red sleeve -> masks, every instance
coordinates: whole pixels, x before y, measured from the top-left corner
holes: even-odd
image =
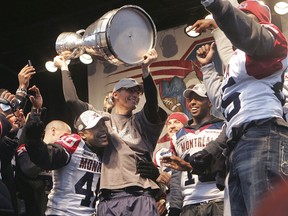
[[[21,144],[17,149],[17,155],[19,156],[21,153],[26,152],[27,152],[25,144]]]
[[[271,75],[276,72],[282,69],[284,69],[283,67],[282,60],[286,58],[287,58],[287,52],[288,54],[287,45],[287,41],[285,37],[282,32],[278,29],[278,27],[272,24],[268,25],[263,26],[272,33],[275,38],[274,47],[269,56],[253,57],[246,55],[246,68],[248,75],[255,77],[257,79],[261,79]]]
[[[82,139],[81,138],[78,134],[66,134],[62,136],[55,142],[55,143],[60,145],[64,147],[70,154],[73,154],[76,150],[80,143]]]

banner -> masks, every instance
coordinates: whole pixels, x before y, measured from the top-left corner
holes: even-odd
[[[196,50],[202,45],[213,42],[213,38],[210,33],[205,33],[197,38],[189,38],[184,32],[184,26],[180,26],[178,27],[158,32],[156,50],[158,54],[158,59],[150,67],[153,78],[157,86],[159,95],[159,105],[169,114],[175,111],[180,111],[185,113],[191,119],[191,115],[186,106],[186,102],[182,92],[188,87],[197,83],[201,82],[202,74],[196,59]],[[135,79],[140,83],[142,83],[142,71],[140,66],[129,67],[112,65],[104,61],[96,60],[93,64],[89,66],[88,75],[89,97],[89,102],[97,109],[102,110],[104,97],[113,89],[115,83],[120,79],[126,77],[130,77]],[[142,108],[146,98],[143,95],[138,106],[137,107]],[[162,141],[165,142],[165,129],[163,132]]]

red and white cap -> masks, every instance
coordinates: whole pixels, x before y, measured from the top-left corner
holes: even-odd
[[[239,4],[238,8],[244,12],[249,12],[256,16],[258,19],[260,23],[271,23],[271,13],[269,7],[263,3],[259,1],[255,0],[246,0],[248,1],[243,1],[243,2]]]
[[[168,117],[166,121],[166,125],[167,124],[169,120],[173,119],[177,119],[178,120],[184,125],[186,125],[189,119],[187,115],[185,113],[181,112],[175,112],[171,113]]]

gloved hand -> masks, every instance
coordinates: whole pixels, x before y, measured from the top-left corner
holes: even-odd
[[[158,169],[154,164],[153,162],[145,161],[141,160],[139,161],[138,161],[136,166],[137,170],[137,174],[138,172],[142,178],[148,178],[155,181],[159,177],[160,173]]]
[[[193,169],[192,173],[197,174],[202,174],[207,170],[209,169],[211,161],[212,161],[212,155],[207,152],[207,151],[203,149],[203,150],[200,151],[195,153],[191,156],[190,156],[188,160],[191,165]]]
[[[25,126],[26,135],[26,139],[38,139],[42,138],[42,136],[44,132],[44,125],[40,118],[36,117],[32,119],[30,119],[28,120]]]

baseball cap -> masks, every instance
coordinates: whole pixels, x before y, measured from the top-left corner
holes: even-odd
[[[93,128],[93,127],[97,125],[98,122],[102,119],[105,121],[109,120],[110,118],[106,116],[102,116],[94,111],[90,110],[87,110],[82,113],[76,121],[74,125],[77,130],[80,131]]]
[[[207,94],[206,89],[204,85],[205,84],[199,83],[195,85],[192,89],[190,88],[189,88],[185,90],[184,89],[183,95],[185,98],[189,98],[191,93],[193,92],[202,97],[207,97]]]
[[[243,11],[247,11],[253,14],[258,18],[261,23],[271,23],[271,15],[269,7],[263,3],[259,1],[255,0],[246,0],[248,1],[243,1],[243,2],[239,4],[238,8]]]
[[[143,92],[143,86],[136,81],[135,79],[131,78],[125,78],[121,79],[116,83],[114,87],[113,92],[117,91],[122,88],[130,88],[138,86],[139,87],[141,92]]]
[[[175,113],[171,113],[168,117],[166,121],[166,123],[171,119],[176,119],[180,121],[183,125],[186,125],[188,121],[189,120],[187,115],[185,113],[179,112],[173,112]]]

